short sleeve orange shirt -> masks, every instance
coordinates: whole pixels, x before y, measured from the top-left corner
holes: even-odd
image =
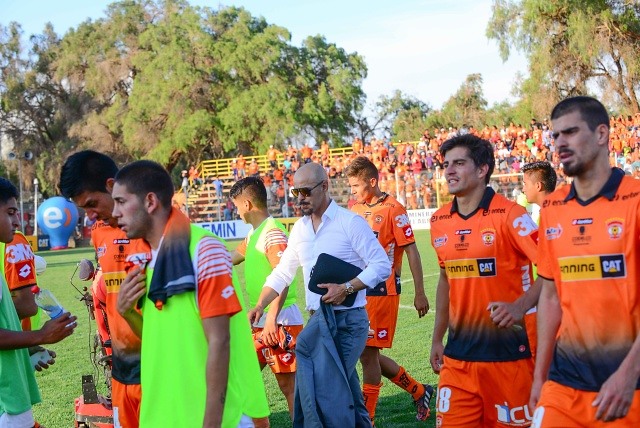
[[[11,243],[5,245],[5,254],[4,261],[5,277],[10,290],[15,290],[29,286],[37,285],[36,278],[35,261],[34,254],[30,245],[23,234],[16,232]]]
[[[141,240],[132,240],[128,239],[125,232],[102,221],[94,223],[91,234],[97,258],[103,277],[106,288],[106,309],[113,350],[113,377],[120,382],[126,384],[140,384],[140,353],[141,345],[140,340],[133,332],[126,321],[117,311],[117,298],[121,283],[126,275],[125,267],[127,257],[140,253],[143,257],[147,257],[150,250],[147,244]]]
[[[531,357],[526,330],[502,329],[495,326],[487,309],[490,302],[499,301],[513,302],[532,284],[532,266],[530,261],[536,259],[537,225],[522,207],[487,188],[479,208],[469,216],[463,216],[458,213],[455,199],[434,213],[431,219],[431,239],[441,268],[445,270],[450,288],[448,339],[444,355],[463,361],[482,361],[487,362],[512,361]]]
[[[640,279],[638,275],[640,267],[640,181],[624,175],[622,170],[613,167],[611,177],[597,196],[588,201],[578,201],[573,185],[562,187],[547,197],[541,211],[539,276],[554,280],[562,312],[562,316],[548,379],[573,388],[596,392],[619,366],[640,333]],[[635,388],[640,389],[640,382]]]
[[[393,295],[400,294],[401,289],[398,287],[402,264],[404,251],[404,247],[415,242],[415,238],[408,216],[406,209],[392,196],[387,195],[382,198],[372,205],[361,203],[356,204],[350,209],[363,217],[368,222],[388,256],[392,264],[393,271],[396,275],[390,275],[386,282],[387,289],[385,295]]]

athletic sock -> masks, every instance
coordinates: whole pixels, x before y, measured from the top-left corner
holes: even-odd
[[[416,381],[401,365],[398,373],[391,380],[392,382],[412,395],[414,401],[420,399],[424,393],[425,388],[421,383]]]
[[[363,384],[363,389],[364,403],[369,415],[373,424],[375,415],[377,403],[379,398],[380,389],[382,385],[382,382],[377,385],[367,384]]]

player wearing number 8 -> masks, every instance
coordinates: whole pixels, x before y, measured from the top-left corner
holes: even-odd
[[[487,185],[494,166],[493,150],[490,143],[471,134],[447,140],[441,147],[447,184],[454,200],[437,211],[431,219],[431,237],[441,269],[437,288],[435,321],[430,364],[440,378],[436,403],[437,423],[447,427],[486,427],[529,426],[533,413],[527,406],[533,371],[529,342],[522,321],[524,313],[536,304],[540,290],[540,283],[531,284],[531,263],[536,257],[537,226],[522,207],[497,194]],[[444,347],[444,335],[448,330],[448,341]]]

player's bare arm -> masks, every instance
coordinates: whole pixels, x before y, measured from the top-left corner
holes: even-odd
[[[521,322],[527,311],[537,305],[540,297],[542,286],[542,278],[538,277],[532,286],[521,296],[512,303],[502,302],[490,302],[487,309],[493,322],[500,328],[509,328],[518,322]]]
[[[231,258],[233,265],[237,265],[245,261],[245,256],[241,254],[236,250],[234,250],[231,254]]]
[[[416,309],[420,318],[428,313],[430,305],[425,293],[424,286],[423,272],[421,258],[416,244],[412,243],[404,247],[406,253],[414,284],[415,293],[414,302],[414,306]]]
[[[596,419],[610,422],[626,416],[632,403],[638,380],[640,376],[640,336],[637,336],[629,352],[619,367],[605,382],[602,386],[592,405],[598,407],[596,414]]]
[[[534,409],[539,399],[542,386],[547,379],[548,374],[553,354],[557,332],[559,328],[562,315],[562,311],[556,288],[554,281],[539,277],[537,278],[542,280],[541,291],[538,306],[537,326],[538,344],[532,389],[529,405],[529,409]]]
[[[444,346],[443,342],[445,334],[448,328],[449,318],[449,291],[450,287],[445,269],[441,269],[436,292],[436,315],[435,319],[432,343],[430,359],[431,366],[435,373],[440,373],[443,364]]]
[[[264,312],[264,308],[270,304],[279,294],[272,288],[268,286],[263,287],[263,288],[257,303],[255,307],[248,311],[248,317],[251,324],[252,325],[256,324],[260,319]]]
[[[40,330],[30,331],[17,331],[0,329],[0,350],[6,350],[26,348],[43,344],[52,344],[60,341],[72,334],[76,326],[76,317],[67,312],[56,318],[48,320]]]
[[[208,353],[206,367],[206,379],[207,389],[204,420],[203,427],[207,428],[220,427],[222,422],[225,399],[228,379],[228,373],[230,354],[230,334],[229,323],[230,319],[228,315],[207,318],[202,320],[204,332],[208,342]]]
[[[121,284],[119,294],[118,292],[117,307],[118,311],[128,323],[135,334],[141,338],[142,332],[142,315],[138,312],[136,307],[139,299],[143,297],[146,291],[146,276],[141,267],[137,266],[130,270]]]
[[[278,297],[274,299],[266,316],[265,323],[261,337],[264,343],[269,346],[276,346],[278,343],[278,335],[277,320],[279,313],[280,313],[288,295],[288,286]]]

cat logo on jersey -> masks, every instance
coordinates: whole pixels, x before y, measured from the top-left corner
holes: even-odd
[[[550,227],[546,228],[545,232],[545,236],[547,240],[549,240],[558,239],[562,234],[563,229],[562,228],[560,224],[558,224],[557,227]]]
[[[490,246],[494,244],[495,240],[495,229],[487,228],[489,229],[483,229],[481,232],[482,241],[486,246]]]
[[[620,218],[607,219],[606,223],[607,231],[610,237],[610,239],[615,240],[622,238],[624,219]]]
[[[571,257],[559,258],[559,263],[561,275],[561,280],[565,282],[573,281],[594,280],[598,280],[612,278],[622,278],[626,277],[626,262],[623,254],[608,254],[610,255]]]
[[[491,277],[496,276],[496,263],[495,258],[483,258],[481,259],[462,259],[446,261],[445,266],[448,277],[456,279],[478,277]]]

